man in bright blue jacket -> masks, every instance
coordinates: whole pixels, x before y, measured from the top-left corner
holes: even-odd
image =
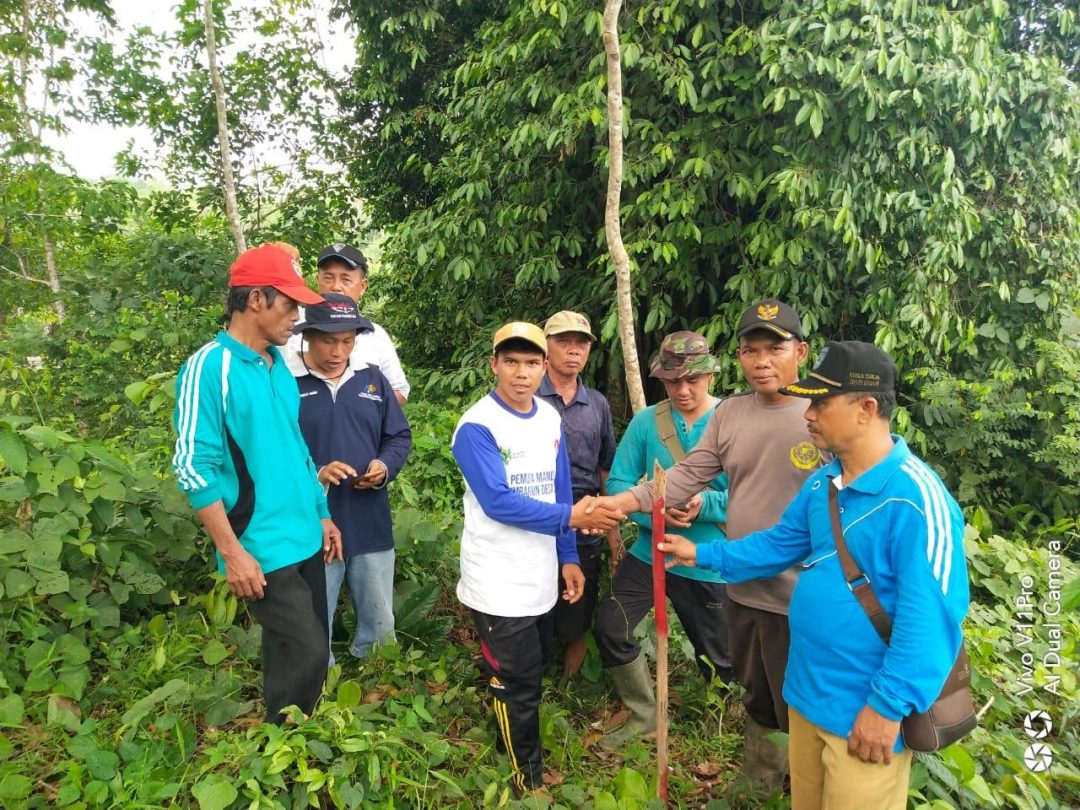
[[[324,563],[341,555],[341,536],[330,518],[327,502],[297,422],[300,402],[297,386],[277,347],[286,343],[299,316],[297,303],[318,304],[324,299],[307,289],[291,256],[279,246],[266,245],[243,252],[231,266],[228,302],[229,326],[187,359],[177,377],[174,422],[177,438],[172,465],[180,485],[215,546],[219,566],[235,596],[248,600],[251,612],[262,628],[263,682],[267,721],[280,722],[283,708],[293,705],[310,714],[325,681],[328,656]]]
[[[359,314],[356,302],[349,295],[325,292],[326,303],[305,308],[305,319],[294,330],[304,336],[306,349],[300,356],[301,370],[294,369],[301,396],[300,427],[318,470],[319,481],[328,487],[330,513],[342,533],[344,560],[332,560],[326,566],[328,615],[331,628],[342,584],[347,581],[358,624],[349,650],[355,658],[366,659],[374,642],[394,641],[393,586],[395,556],[390,504],[386,487],[402,469],[411,448],[411,431],[389,381],[377,366],[356,360],[354,349],[358,332],[371,324]]]
[[[783,695],[789,706],[789,750],[793,810],[904,809],[912,756],[899,737],[900,721],[910,713],[925,711],[939,694],[962,644],[961,622],[968,608],[969,596],[961,511],[932,468],[912,454],[903,439],[890,433],[888,420],[895,403],[896,366],[882,350],[866,342],[830,342],[809,377],[785,388],[792,395],[810,399],[806,414],[810,434],[817,448],[833,452],[834,460],[811,476],[776,526],[736,541],[699,545],[671,534],[659,548],[675,556],[669,564],[697,565],[720,572],[730,582],[770,576],[797,561],[804,565],[790,605],[791,643]],[[829,514],[828,487],[836,487],[846,545],[893,623],[892,637],[886,647],[847,584],[838,559]]]

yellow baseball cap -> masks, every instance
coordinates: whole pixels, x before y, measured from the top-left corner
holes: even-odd
[[[546,356],[547,352],[547,343],[543,332],[537,325],[527,322],[511,322],[502,326],[495,332],[493,340],[493,351],[497,351],[500,345],[508,340],[515,339],[523,340],[537,348]]]

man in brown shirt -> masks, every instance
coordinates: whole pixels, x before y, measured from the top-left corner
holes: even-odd
[[[683,461],[667,471],[667,502],[686,501],[725,470],[729,480],[727,534],[732,540],[773,525],[821,461],[819,450],[809,440],[804,419],[805,401],[779,393],[782,386],[797,382],[799,366],[806,360],[808,350],[797,313],[787,305],[771,298],[755,304],[744,312],[737,327],[739,360],[752,392],[727,398],[717,407],[699,442]],[[789,641],[787,609],[795,582],[795,568],[769,579],[729,585],[728,633],[736,673],[745,691],[744,702],[748,716],[745,738],[743,771],[752,788],[772,792],[781,788],[786,768],[786,751],[766,737],[772,730],[788,731],[788,714],[782,691]],[[652,505],[652,484],[647,482],[609,499],[625,511],[649,511]]]

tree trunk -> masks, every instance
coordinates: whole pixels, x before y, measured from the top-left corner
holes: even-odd
[[[29,50],[31,41],[31,25],[35,17],[33,4],[28,0],[23,1],[23,33],[24,43],[20,51],[19,62],[19,80],[16,86],[16,98],[24,139],[34,147],[30,152],[30,162],[35,166],[40,165],[42,141],[40,131],[35,129],[31,115],[27,95],[30,78]],[[46,263],[47,277],[45,282],[56,297],[53,302],[53,309],[60,323],[66,318],[66,308],[60,296],[62,292],[61,281],[57,265],[54,244],[48,229],[44,192],[38,184],[37,189],[38,205],[37,212],[41,221],[43,248]],[[48,101],[48,94],[46,91],[43,102],[43,114]]]
[[[603,18],[603,39],[606,53],[609,154],[609,169],[605,211],[605,232],[609,253],[615,268],[617,309],[627,388],[632,409],[637,412],[646,406],[635,338],[634,318],[629,258],[622,239],[620,220],[621,189],[623,177],[622,106],[621,56],[617,25],[622,0],[606,0]]]
[[[232,168],[226,114],[225,88],[218,68],[214,25],[212,10],[212,0],[204,0],[204,20],[209,70],[215,101],[218,138],[221,162],[221,178],[227,219],[239,254],[246,249],[246,240],[237,207],[236,186]]]
[[[46,231],[43,235],[44,252],[46,265],[48,286],[56,297],[53,303],[53,308],[59,322],[63,322],[66,317],[66,308],[61,295],[61,282],[56,262],[54,246],[52,239]]]

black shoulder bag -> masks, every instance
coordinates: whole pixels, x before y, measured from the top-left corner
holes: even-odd
[[[970,690],[970,665],[963,642],[956,660],[937,698],[926,712],[913,713],[902,719],[901,732],[904,744],[913,751],[933,752],[956,742],[977,726],[977,720]],[[828,484],[829,511],[836,549],[846,583],[867,615],[879,635],[887,645],[891,638],[892,623],[873,591],[869,578],[860,570],[847,548],[840,519],[837,490],[831,480]]]

